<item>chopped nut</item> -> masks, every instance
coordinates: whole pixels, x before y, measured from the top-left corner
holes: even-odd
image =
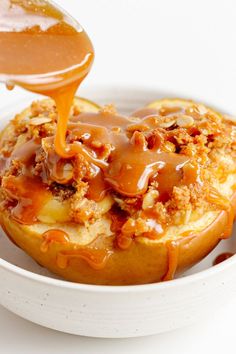
[[[38,117],[30,119],[30,125],[39,126],[37,125],[42,125],[48,123],[49,123],[53,120],[51,118],[45,117]]]
[[[64,182],[67,181],[69,182],[73,177],[73,167],[70,163],[66,163],[63,167],[63,178]]]
[[[142,149],[146,148],[147,144],[147,142],[144,135],[141,132],[135,131],[131,139],[131,143],[136,146],[141,148]]]
[[[135,236],[138,237],[138,236],[142,236],[143,233],[148,232],[150,228],[149,227],[146,221],[147,220],[145,220],[141,218],[136,219],[136,220],[132,218],[129,218],[122,227],[121,231],[123,235]]]
[[[162,128],[168,128],[172,126],[176,123],[176,119],[172,119],[172,120],[162,122],[158,125]]]
[[[92,200],[90,200],[86,198],[81,199],[76,199],[76,195],[74,195],[74,200],[71,205],[71,216],[74,221],[78,223],[84,224],[89,221],[91,223],[93,223],[97,218],[101,216],[99,211],[98,204]]]
[[[198,110],[201,115],[205,115],[208,111],[208,110],[204,105],[198,104],[197,107]]]
[[[159,195],[158,191],[154,190],[149,190],[148,193],[146,193],[143,199],[142,208],[144,210],[146,210],[153,207],[155,203],[155,202]]]
[[[149,128],[148,125],[147,125],[142,122],[140,122],[136,124],[133,124],[127,127],[127,131],[133,133],[131,132],[138,131],[142,132],[144,131],[148,131]]]
[[[179,127],[186,128],[190,127],[194,124],[194,120],[191,116],[185,115],[180,115],[182,116],[178,117],[176,122]]]
[[[41,113],[42,113],[44,109],[42,105],[41,105],[39,101],[34,101],[33,103],[32,101],[31,108],[31,112],[32,116],[37,116]]]
[[[49,150],[53,148],[52,147],[53,142],[52,138],[48,137],[47,138],[43,138],[41,141],[41,145],[44,152],[47,153],[48,153]]]
[[[168,141],[166,141],[163,145],[163,150],[166,152],[175,152],[176,148],[174,144]]]
[[[164,106],[159,110],[159,114],[163,116],[169,115],[175,113],[179,112],[181,111],[181,107],[175,106]]]

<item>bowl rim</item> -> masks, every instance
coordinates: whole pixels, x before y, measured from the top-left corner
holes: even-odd
[[[138,293],[162,290],[166,290],[171,289],[174,287],[187,285],[192,284],[198,281],[199,282],[205,283],[206,279],[214,275],[221,273],[229,268],[236,263],[236,254],[228,259],[220,263],[209,268],[193,274],[181,277],[182,278],[174,279],[169,281],[153,283],[134,285],[99,285],[87,284],[71,282],[61,279],[57,279],[35,273],[12,264],[9,262],[0,258],[0,268],[1,268],[19,277],[49,286],[53,286],[59,288],[68,289],[78,291],[96,293]]]
[[[96,293],[138,293],[154,291],[166,289],[172,289],[173,287],[182,286],[193,283],[197,281],[201,281],[204,282],[207,278],[220,273],[229,268],[236,263],[236,254],[220,263],[202,271],[175,279],[169,281],[135,285],[99,285],[79,283],[71,282],[61,279],[52,278],[48,276],[35,273],[20,267],[0,258],[0,268],[5,270],[22,278],[50,286],[78,291]],[[181,93],[181,91],[177,94],[169,90],[159,88],[147,85],[125,85],[119,84],[117,85],[95,85],[92,87],[85,87],[84,92],[88,91],[91,89],[93,93],[96,90],[114,90],[119,91],[120,89],[131,90],[135,92],[143,91],[156,92],[166,97],[174,98],[179,97],[186,99],[194,100],[194,98],[189,97],[185,92]],[[22,104],[23,97],[14,101],[10,104],[2,107],[1,111],[3,115],[10,114]],[[207,103],[199,97],[196,97],[196,101],[201,102],[214,108],[221,111],[216,105]],[[25,97],[25,103],[32,101],[32,97]]]

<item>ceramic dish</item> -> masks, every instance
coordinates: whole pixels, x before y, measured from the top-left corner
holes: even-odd
[[[236,290],[236,255],[213,268],[212,263],[217,255],[227,250],[232,252],[236,251],[236,244],[234,237],[221,243],[206,259],[190,270],[179,279],[162,283],[133,286],[97,286],[72,283],[61,280],[38,265],[20,250],[13,246],[1,231],[0,238],[0,303],[9,310],[31,321],[50,328],[73,334],[96,337],[119,338],[141,336],[169,331],[192,323],[220,307],[234,295]],[[106,103],[115,103],[122,113],[131,112],[136,108],[164,96],[174,96],[167,93],[161,94],[155,90],[147,90],[127,89],[122,87],[118,89],[103,89],[83,90],[83,95],[101,104]],[[13,115],[29,104],[29,100],[25,100],[1,112],[1,129]]]

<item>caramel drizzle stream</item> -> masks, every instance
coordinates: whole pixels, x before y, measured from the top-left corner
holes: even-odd
[[[66,269],[69,265],[70,260],[78,258],[82,259],[87,262],[89,266],[96,270],[100,270],[105,267],[110,256],[113,252],[106,249],[99,249],[90,247],[90,248],[86,247],[86,248],[81,247],[75,249],[63,251],[58,251],[56,260],[58,267],[62,269]],[[47,253],[49,249],[50,245],[54,243],[63,245],[68,244],[69,246],[70,240],[69,236],[66,232],[59,229],[52,229],[47,231],[42,235],[43,241],[42,241],[40,249],[42,253]]]
[[[223,234],[220,239],[225,239],[229,238],[232,233],[233,224],[234,220],[234,210],[233,206],[230,201],[230,200],[223,196],[216,188],[212,187],[211,187],[208,195],[207,196],[207,201],[221,208],[221,210],[225,211],[227,213],[228,219],[227,225]]]
[[[70,260],[78,258],[78,259],[82,259],[87,262],[90,267],[96,270],[103,270],[106,265],[109,258],[112,253],[111,251],[99,249],[90,249],[83,248],[79,249],[64,251],[59,252],[57,256],[57,263],[58,267],[62,269],[66,269],[68,267]]]
[[[177,269],[179,257],[179,242],[177,241],[168,241],[166,247],[167,247],[168,257],[168,269],[166,274],[163,278],[162,280],[165,281],[172,280],[174,277],[175,273]]]
[[[63,231],[59,229],[52,229],[54,230],[49,230],[43,233],[42,238],[43,240],[41,244],[40,250],[44,253],[48,252],[49,248],[49,246],[53,243],[66,244],[70,242],[70,238],[69,238],[68,234]]]

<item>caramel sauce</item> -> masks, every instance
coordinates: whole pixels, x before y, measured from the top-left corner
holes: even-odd
[[[65,244],[70,242],[70,238],[69,238],[68,234],[61,230],[57,229],[53,229],[46,231],[42,236],[43,240],[40,248],[41,252],[45,253],[48,251],[50,244],[54,243]]]
[[[86,197],[87,195],[87,198],[91,199],[97,202],[101,201],[104,197],[106,193],[110,188],[109,186],[104,179],[104,175],[102,171],[99,168],[94,178],[90,181],[88,191]]]
[[[74,95],[78,87],[88,73],[93,62],[94,54],[92,45],[87,35],[80,26],[72,19],[44,0],[37,1],[35,0],[2,0],[0,6],[0,80],[21,86],[28,90],[48,96],[54,99],[57,105],[59,117],[59,122],[55,142],[55,148],[59,155],[66,157],[70,156],[79,152],[80,145],[75,149],[65,145],[65,137],[70,109]]]
[[[179,164],[181,158],[176,154],[174,154],[171,159],[171,155],[167,153],[163,153],[146,149],[139,148],[130,144],[123,144],[121,148],[116,150],[113,155],[113,158],[105,175],[106,179],[113,188],[113,189],[122,194],[130,197],[144,194],[147,190],[149,180],[159,171],[166,167],[168,159],[171,162],[171,168],[174,173],[174,176],[176,176],[180,162]],[[165,187],[165,192],[168,188],[168,182]],[[169,185],[173,185],[173,177]],[[161,179],[161,174],[158,174],[159,180]]]
[[[16,86],[8,82],[6,84],[6,88],[10,91],[12,91],[14,88]]]
[[[178,186],[183,183],[184,171],[185,166],[188,165],[189,159],[185,156],[178,154],[171,153],[167,153],[165,159],[165,165],[152,180],[158,181],[158,191],[160,195],[160,200],[164,202],[169,199],[170,194],[172,191],[174,186]],[[196,180],[193,180],[192,183],[196,183]]]
[[[185,231],[181,233],[181,237],[188,238],[186,237],[194,236],[196,231],[192,230],[188,230],[186,231]]]
[[[58,252],[57,257],[57,263],[58,267],[62,269],[66,269],[72,259],[80,258],[87,262],[89,266],[96,270],[100,270],[104,268],[109,258],[113,251],[106,249],[100,249],[95,246],[96,238],[90,245],[85,248],[82,247],[71,250],[63,251]],[[70,243],[70,239],[68,234],[64,231],[57,229],[52,229],[45,232],[42,236],[43,240],[40,249],[44,253],[48,252],[50,245],[54,243],[65,245]]]
[[[131,245],[134,237],[132,236],[134,235],[127,235],[120,233],[116,238],[116,243],[119,249],[124,250],[128,249]]]
[[[189,163],[184,166],[183,167],[183,178],[182,182],[184,185],[188,185],[196,183],[202,184],[201,177],[201,173],[200,166],[195,162],[196,163],[190,162],[192,163]]]
[[[104,268],[112,252],[105,249],[91,249],[87,247],[83,249],[83,248],[67,251],[62,251],[58,253],[57,258],[57,264],[59,268],[64,269],[68,267],[70,261],[77,258],[82,259],[86,262],[87,262],[89,266],[96,270],[100,270]]]
[[[219,264],[228,259],[232,257],[234,254],[230,252],[226,252],[224,253],[223,253],[217,256],[213,262],[213,265],[215,265]]]
[[[45,186],[40,179],[33,178],[25,176],[20,176],[16,177],[10,176],[3,179],[2,185],[4,189],[12,200],[13,204],[11,210],[11,214],[13,219],[20,223],[25,224],[34,224],[37,220],[37,216],[43,204],[47,201],[50,196],[50,194],[45,187]]]
[[[163,279],[163,281],[173,280],[178,264],[179,252],[179,245],[178,241],[169,241],[168,243],[167,241],[168,260],[168,270],[166,274]]]
[[[131,119],[109,113],[100,112],[98,113],[81,113],[78,117],[78,122],[69,123],[69,135],[66,139],[74,141],[71,145],[78,146],[81,154],[85,157],[87,161],[94,165],[95,177],[90,181],[89,186],[88,196],[95,200],[101,200],[107,190],[111,188],[123,195],[131,197],[140,195],[145,193],[150,179],[155,180],[160,184],[160,194],[170,193],[174,185],[178,185],[183,176],[182,167],[189,161],[188,157],[179,154],[163,152],[159,146],[148,147],[146,142],[142,141],[138,131],[131,138],[128,136],[129,128],[133,123]],[[98,142],[112,150],[109,156],[109,163],[103,160],[99,148],[94,148],[92,142]],[[149,124],[146,120],[141,124]],[[114,127],[120,128],[115,131]]]
[[[158,114],[158,110],[154,108],[149,108],[146,107],[142,108],[138,110],[137,110],[131,114],[132,117],[143,118],[145,118],[151,116],[157,116]]]

